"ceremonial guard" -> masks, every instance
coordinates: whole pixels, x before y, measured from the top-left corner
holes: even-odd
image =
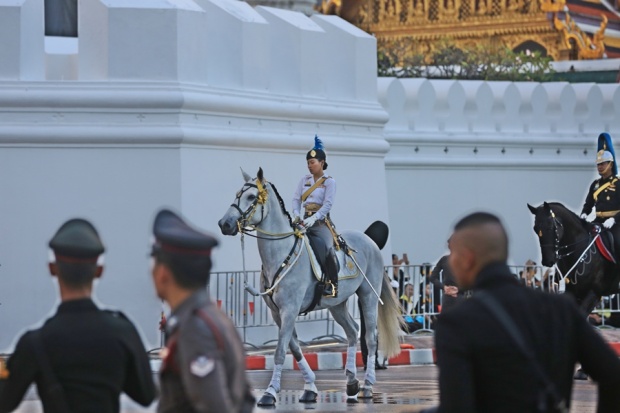
[[[620,225],[616,225],[616,219],[619,212],[620,214],[620,191],[617,187],[618,183],[618,172],[614,149],[610,135],[606,133],[601,133],[598,139],[598,150],[596,160],[597,168],[600,178],[594,181],[590,187],[581,214],[581,219],[588,219],[594,208],[595,216],[592,221],[602,224],[603,227],[610,230],[613,235],[616,254],[620,251]]]
[[[91,223],[82,219],[72,219],[63,224],[49,243],[55,259],[49,264],[50,273],[58,279],[61,301],[56,313],[41,328],[25,333],[19,340],[7,364],[7,370],[0,374],[5,380],[0,397],[0,413],[10,412],[17,409],[32,382],[36,384],[38,393],[45,413],[119,413],[119,396],[123,392],[143,406],[151,405],[156,395],[149,360],[141,339],[133,324],[120,312],[99,309],[91,299],[93,279],[101,277],[103,267],[97,261],[105,249],[96,230]]]
[[[172,312],[166,323],[166,346],[162,354],[162,365],[160,373],[160,398],[158,413],[189,413],[224,412],[228,413],[249,412],[253,411],[254,401],[246,375],[245,366],[245,355],[242,343],[233,323],[210,298],[207,292],[211,266],[211,249],[218,244],[216,239],[187,225],[179,216],[168,210],[162,210],[155,218],[153,229],[155,240],[152,251],[154,259],[152,273],[154,285],[158,296],[170,305]]]
[[[581,218],[586,219],[594,207],[597,215],[593,221],[602,223],[605,228],[612,228],[616,222],[615,216],[620,212],[620,190],[617,190],[618,179],[617,175],[618,171],[613,147],[610,135],[606,133],[602,133],[599,137],[598,144],[598,150],[596,158],[597,169],[600,177],[591,184],[582,209]]]
[[[335,199],[336,189],[336,183],[333,177],[327,175],[323,172],[327,169],[326,154],[321,140],[315,135],[315,146],[306,154],[307,166],[310,173],[306,175],[300,180],[293,197],[292,206],[294,222],[300,222],[307,228],[307,232],[312,239],[313,246],[318,253],[325,251],[323,270],[326,279],[324,292],[324,296],[337,297],[338,264],[334,248],[334,238],[333,225],[331,225],[329,214]],[[302,207],[304,211],[303,222],[301,216]],[[325,245],[318,246],[321,242]]]

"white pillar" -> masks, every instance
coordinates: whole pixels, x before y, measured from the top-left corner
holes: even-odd
[[[0,50],[0,80],[43,80],[45,76],[44,26],[43,0],[0,0]]]

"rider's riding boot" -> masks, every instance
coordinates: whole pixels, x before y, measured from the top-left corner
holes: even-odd
[[[332,253],[328,255],[326,262],[326,276],[327,280],[325,286],[324,292],[324,296],[330,297],[334,298],[337,297],[338,275],[338,266],[335,255]]]

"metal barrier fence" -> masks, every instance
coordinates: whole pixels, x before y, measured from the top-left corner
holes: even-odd
[[[209,288],[210,295],[233,321],[235,325],[240,331],[243,340],[246,344],[255,345],[247,342],[248,329],[260,327],[272,327],[276,325],[267,306],[262,297],[255,297],[244,290],[244,273],[241,271],[212,273]],[[412,284],[411,305],[414,310],[413,318],[420,323],[421,327],[411,334],[432,333],[433,323],[440,312],[444,301],[444,292],[429,280],[433,266],[429,264],[415,265],[385,266],[384,271],[394,280],[393,289],[399,299],[403,294],[407,284]],[[554,293],[562,293],[564,289],[563,283],[548,269],[538,266],[511,266],[511,271],[525,285]],[[592,323],[598,325],[620,327],[620,296],[604,297],[593,312],[601,318],[593,317]],[[344,341],[342,337],[335,334],[335,323],[328,310],[322,309],[297,318],[297,323],[314,322],[325,322],[325,334],[314,338],[310,341],[328,338]],[[248,284],[260,291],[260,271],[247,271]],[[348,308],[354,319],[359,320],[360,316],[355,294],[348,302]],[[438,279],[443,282],[441,274]]]
[[[247,342],[247,329],[251,328],[276,326],[270,310],[262,297],[256,297],[246,292],[244,286],[244,274],[241,270],[236,272],[222,272],[212,273],[209,288],[210,295],[217,302],[219,307],[232,319],[236,327],[241,330],[242,338],[246,344],[253,344]],[[324,309],[311,312],[304,316],[298,316],[297,323],[320,321],[326,321],[325,334],[312,339],[317,340],[330,337],[340,340],[343,339],[335,334],[335,323],[328,310]],[[247,271],[248,284],[260,291],[260,271]],[[348,301],[348,309],[355,318],[359,320],[359,312],[357,308],[357,299]]]

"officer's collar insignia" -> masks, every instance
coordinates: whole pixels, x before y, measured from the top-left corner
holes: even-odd
[[[208,358],[204,356],[200,356],[191,362],[190,366],[190,370],[192,374],[198,377],[205,377],[214,370],[215,365],[214,360]]]
[[[313,148],[310,153],[311,157],[315,157],[316,156],[316,152]]]
[[[542,235],[542,230],[539,230],[539,234],[538,232],[539,237],[542,237],[543,233]]]

